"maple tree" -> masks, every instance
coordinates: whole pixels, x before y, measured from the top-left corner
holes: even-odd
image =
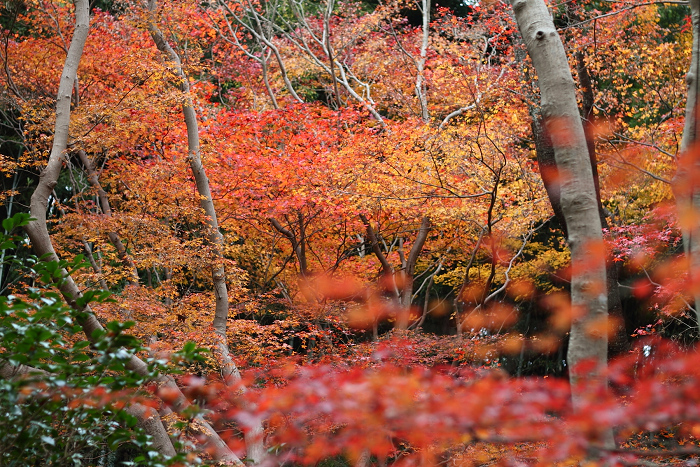
[[[94,347],[109,320],[134,322],[128,331],[150,347],[128,355],[123,372],[136,375],[144,396],[124,403],[134,416],[157,450],[172,462],[278,462],[430,465],[445,462],[479,465],[495,459],[502,463],[594,462],[628,466],[649,457],[697,455],[696,357],[691,349],[639,337],[672,332],[687,345],[696,336],[694,244],[694,86],[690,86],[684,118],[681,61],[696,57],[697,17],[671,6],[587,2],[550,6],[554,23],[532,41],[564,41],[557,63],[542,64],[527,32],[544,28],[525,13],[536,6],[549,19],[546,5],[532,0],[515,3],[515,19],[503,1],[458,6],[447,2],[197,2],[106,3],[90,11],[86,2],[33,1],[2,7],[2,80],[4,209],[8,217],[28,203],[33,219],[26,228],[33,251],[64,272],[52,279]],[[32,375],[36,401],[55,389],[40,382],[54,359],[17,361],[9,342],[0,353],[4,381],[21,389],[19,373]],[[191,339],[212,353],[189,365],[196,376],[173,378],[165,367],[151,372],[145,359],[168,356]],[[4,261],[0,275],[4,295],[30,296],[36,316],[44,316],[33,277]],[[639,430],[657,431],[654,440],[675,439],[673,447],[646,452],[634,448]],[[565,75],[567,103],[547,85],[554,72]],[[21,258],[29,250],[21,242],[2,250],[2,259]],[[102,402],[90,416],[107,428],[110,408]],[[622,336],[624,341],[607,367],[607,342]],[[86,300],[97,288],[111,290],[114,300]],[[576,167],[568,167],[565,155],[576,141]],[[50,345],[70,349],[72,334]],[[83,254],[91,267],[73,270]],[[568,190],[576,179],[585,181],[583,190]],[[679,253],[682,230],[688,256]],[[676,197],[677,213],[664,204]],[[585,217],[574,218],[585,199]]]

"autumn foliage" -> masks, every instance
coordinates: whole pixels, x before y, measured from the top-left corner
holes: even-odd
[[[131,400],[160,412],[181,454],[168,463],[214,463],[217,455],[200,424],[206,419],[236,455],[246,457],[246,433],[263,426],[264,465],[649,465],[653,462],[697,462],[700,408],[695,299],[699,285],[684,249],[682,231],[699,222],[696,210],[676,210],[675,196],[695,189],[692,176],[678,177],[679,168],[694,173],[694,151],[680,155],[692,30],[688,6],[582,1],[549,5],[579,87],[578,97],[597,184],[605,244],[588,245],[596,258],[606,257],[609,318],[588,323],[586,333],[610,339],[609,363],[599,381],[579,381],[588,398],[573,410],[566,352],[571,324],[586,312],[571,305],[571,259],[557,195],[569,174],[559,172],[550,154],[553,139],[566,140],[568,129],[552,123],[543,131],[536,76],[507,3],[430,1],[161,1],[153,13],[141,1],[99,1],[92,5],[90,28],[71,99],[70,136],[62,171],[48,203],[48,226],[57,255],[74,266],[69,272],[82,292],[108,290],[112,296],[90,304],[99,322],[131,322],[127,330],[147,348],[126,341],[140,357],[164,364],[184,346],[205,349],[203,358],[190,358],[177,382],[191,405],[183,411],[178,390],[138,378],[115,397],[119,411]],[[26,0],[0,5],[0,131],[1,209],[8,218],[25,209],[52,147],[57,85],[73,32],[73,4],[48,0]],[[39,277],[33,270],[29,241],[14,239],[2,249],[0,282],[4,303],[27,299],[37,311],[43,298],[34,288],[56,285],[57,279]],[[201,149],[224,246],[215,246],[189,162],[193,158],[182,113],[190,98],[198,120]],[[243,378],[225,377],[212,322],[215,303],[212,269],[224,265],[229,297],[228,348]],[[149,32],[155,23],[178,56],[191,89],[185,93],[175,64],[158,51]],[[97,394],[66,398],[71,409],[81,402],[111,414],[114,400],[97,400],[104,388],[90,386]],[[61,329],[57,348],[71,348],[81,339]],[[112,419],[98,412],[96,424],[129,423],[129,417]],[[0,347],[0,365],[29,364],[10,359]],[[605,441],[608,430],[614,430],[615,447]],[[80,366],[80,377],[91,378],[91,369]],[[35,359],[49,365],[51,354]]]

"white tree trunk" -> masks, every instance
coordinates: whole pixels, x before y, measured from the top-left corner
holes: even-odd
[[[228,315],[228,297],[225,272],[223,261],[223,237],[219,230],[217,216],[213,202],[209,182],[201,158],[200,142],[197,117],[190,94],[189,81],[182,68],[180,57],[165,39],[162,33],[155,22],[156,4],[155,0],[149,0],[148,9],[152,16],[149,20],[148,28],[152,38],[157,47],[174,66],[174,73],[179,77],[179,86],[185,98],[182,108],[183,116],[187,128],[188,154],[187,159],[194,177],[198,193],[200,197],[200,205],[207,217],[209,228],[209,240],[215,249],[215,262],[212,266],[212,276],[214,285],[216,305],[213,323],[215,331],[225,339],[226,323]]]
[[[685,79],[688,87],[683,137],[681,142],[679,166],[673,181],[674,192],[683,233],[684,247],[689,263],[692,284],[697,284],[700,279],[700,223],[695,219],[700,211],[700,190],[698,186],[697,174],[700,169],[700,149],[698,145],[698,137],[700,130],[698,115],[698,93],[700,89],[700,0],[690,0],[693,37],[691,65]],[[700,290],[695,286],[694,298],[696,320],[700,328]]]
[[[132,403],[123,409],[137,419],[140,427],[153,438],[153,443],[152,448],[166,456],[172,457],[177,454],[164,426],[161,422],[160,416],[153,408],[144,406],[138,403]],[[27,375],[31,375],[45,377],[50,377],[52,374],[44,370],[22,365],[13,366],[8,363],[0,364],[0,378],[11,380]]]
[[[511,0],[518,26],[538,75],[543,120],[551,137],[560,176],[560,191],[561,205],[568,231],[568,240],[572,258],[571,301],[573,316],[567,358],[572,386],[572,400],[575,408],[580,408],[586,396],[581,384],[586,382],[587,390],[606,390],[607,382],[604,370],[607,364],[607,332],[592,332],[593,327],[597,330],[606,329],[607,311],[606,274],[601,225],[592,171],[585,137],[575,97],[575,86],[563,45],[543,0]],[[579,369],[579,362],[595,360],[595,367],[585,371]],[[612,433],[602,433],[602,443],[608,447],[612,442]]]
[[[420,0],[420,8],[422,15],[422,31],[420,55],[416,61],[417,71],[415,86],[415,90],[421,109],[421,117],[424,122],[429,122],[430,118],[427,99],[427,89],[425,77],[425,66],[427,58],[427,51],[429,46],[430,32],[430,20],[431,0]]]
[[[224,240],[219,228],[217,216],[211,193],[209,181],[202,162],[197,116],[190,93],[189,80],[182,68],[180,57],[166,40],[156,23],[155,16],[157,9],[156,0],[148,0],[147,7],[150,14],[148,28],[152,38],[158,49],[174,66],[174,71],[179,79],[179,86],[185,98],[182,108],[183,115],[187,130],[188,142],[188,161],[195,180],[201,206],[208,218],[209,230],[209,239],[215,250],[215,261],[212,265],[212,275],[215,297],[215,313],[213,321],[213,328],[218,337],[217,356],[222,368],[222,375],[226,383],[232,386],[241,379],[239,371],[229,353],[226,331],[229,308],[223,252]],[[245,430],[246,458],[254,464],[260,463],[265,455],[263,440],[264,431],[261,425]]]
[[[59,85],[56,107],[56,119],[53,144],[47,165],[41,173],[37,187],[32,195],[30,205],[30,214],[33,219],[25,228],[33,249],[37,255],[44,256],[47,261],[58,261],[47,227],[46,214],[49,197],[57,183],[67,150],[69,133],[71,96],[84,46],[89,30],[89,12],[87,0],[75,0],[76,24]],[[70,275],[64,269],[63,274],[65,279],[60,286],[61,294],[69,305],[86,313],[86,317],[80,324],[86,336],[90,340],[95,330],[104,330],[93,314],[89,306],[78,307],[76,301],[82,294]],[[165,431],[152,422],[152,412],[137,410],[132,413],[138,418],[141,425],[154,439],[155,445],[160,447],[162,454],[169,455],[175,451],[169,438],[164,436]],[[218,460],[243,465],[213,429],[203,418],[199,417],[199,421],[207,438],[207,445],[212,447],[214,457]],[[163,375],[158,382],[179,393],[180,405],[175,409],[180,410],[189,405],[172,378]],[[129,369],[143,376],[151,375],[145,362],[134,356],[127,365]]]

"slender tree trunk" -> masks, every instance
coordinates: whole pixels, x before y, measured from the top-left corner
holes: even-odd
[[[403,330],[408,329],[410,309],[412,303],[414,278],[416,264],[419,255],[422,250],[427,238],[430,228],[430,220],[428,216],[424,216],[421,221],[421,224],[416,239],[413,244],[405,263],[403,272],[404,276],[401,305],[401,315],[397,323],[398,328]]]
[[[89,158],[85,151],[81,149],[77,151],[78,156],[83,164],[88,175],[88,180],[92,186],[97,192],[101,210],[104,216],[108,217],[112,217],[112,212],[107,194],[100,184],[98,175],[91,160]],[[134,284],[138,284],[139,279],[136,265],[128,253],[118,234],[110,230],[107,234],[110,241],[117,251],[118,256],[124,265],[129,271],[130,275],[129,282]]]
[[[261,46],[262,51],[261,56],[260,62],[262,67],[262,76],[265,87],[269,96],[274,109],[279,109],[279,105],[276,98],[275,94],[271,86],[269,81],[268,70],[269,65],[268,64],[269,55],[268,50],[265,46]]]
[[[291,81],[288,76],[284,62],[277,47],[271,40],[272,34],[272,21],[266,21],[265,14],[257,11],[250,1],[246,2],[242,16],[239,16],[237,7],[231,8],[226,1],[220,1],[219,4],[241,26],[255,38],[262,45],[268,48],[274,55],[287,90],[294,99],[300,103],[305,102],[297,94]],[[246,48],[240,42],[237,37],[237,30],[226,19],[228,32],[231,34],[231,38],[227,38],[225,34],[221,33],[225,40],[236,45],[247,54]],[[274,17],[277,11],[266,12]],[[266,8],[277,8],[268,3]]]
[[[393,274],[393,269],[389,263],[385,256],[381,250],[376,234],[370,223],[368,219],[364,214],[360,214],[359,216],[362,222],[366,229],[368,238],[371,244],[372,250],[377,258],[380,262],[382,266],[382,272],[385,274]]]
[[[333,89],[336,109],[340,109],[342,106],[342,102],[339,90],[338,81],[335,70],[335,59],[331,42],[331,27],[330,20],[333,14],[334,0],[327,0],[327,7],[324,16],[324,46],[328,59],[331,78],[333,85]]]
[[[385,277],[387,287],[391,282],[393,290],[391,291],[394,295],[395,300],[400,304],[401,292],[397,286],[395,270],[388,261],[387,257],[382,251],[376,233],[368,219],[364,214],[358,215],[365,226],[368,238],[371,244],[372,250],[382,266],[381,273]]]
[[[378,239],[375,231],[371,225],[368,219],[364,214],[360,214],[360,218],[366,229],[367,236],[370,241],[372,249],[382,266],[382,273],[386,278],[390,278],[393,285],[396,301],[400,308],[399,314],[396,324],[397,328],[403,330],[408,329],[410,308],[412,301],[414,276],[417,259],[425,244],[431,225],[430,220],[428,216],[423,216],[421,222],[418,233],[407,258],[404,259],[403,255],[400,250],[400,254],[402,261],[402,269],[403,279],[399,284],[396,280],[396,272],[380,248]]]
[[[103,276],[101,266],[95,261],[94,254],[93,250],[90,244],[87,240],[83,239],[83,244],[86,256],[94,272],[99,276],[99,280],[100,286],[103,290],[108,290],[109,288]]]
[[[174,64],[174,71],[180,80],[179,86],[185,98],[182,108],[183,116],[187,128],[188,146],[188,161],[195,180],[201,207],[207,216],[209,227],[209,241],[214,247],[215,262],[212,266],[212,275],[215,297],[215,313],[213,321],[213,328],[218,337],[217,351],[222,369],[222,375],[226,383],[232,386],[240,381],[241,377],[238,369],[229,353],[226,331],[229,308],[223,252],[224,240],[219,228],[216,210],[214,206],[209,183],[201,158],[201,150],[197,118],[190,92],[188,78],[182,69],[180,57],[165,39],[156,22],[157,5],[155,0],[148,0],[147,7],[150,14],[148,29],[154,42],[161,53]],[[247,459],[256,464],[261,462],[265,454],[263,442],[263,429],[261,425],[257,425],[245,431]]]
[[[593,333],[586,331],[590,324],[605,323],[607,316],[606,273],[601,225],[595,188],[585,135],[582,126],[575,95],[575,87],[564,48],[545,3],[541,0],[513,0],[512,5],[517,23],[538,76],[541,95],[541,106],[544,125],[551,139],[559,172],[561,208],[566,221],[572,260],[571,301],[573,316],[567,359],[572,386],[572,400],[575,408],[580,409],[585,404],[586,390],[601,391],[607,390],[605,371],[607,363],[607,336],[605,332]],[[613,445],[612,431],[605,431],[599,440],[606,446]],[[595,365],[584,370],[580,364],[585,361],[593,361]]]
[[[420,55],[416,61],[417,71],[415,86],[415,92],[420,104],[422,121],[428,123],[430,118],[427,100],[427,89],[425,77],[425,66],[430,36],[430,20],[431,0],[420,0],[420,10],[422,14],[422,33]]]
[[[209,228],[209,241],[214,247],[215,262],[212,266],[212,275],[214,286],[216,304],[215,308],[214,329],[225,339],[226,322],[228,315],[228,297],[225,272],[223,261],[223,237],[220,232],[216,213],[213,203],[209,182],[202,162],[197,117],[190,94],[188,78],[182,69],[180,57],[165,39],[155,21],[155,17],[157,7],[155,0],[149,0],[148,9],[151,15],[148,25],[149,32],[158,49],[175,67],[174,72],[179,79],[179,86],[184,95],[185,100],[182,107],[183,117],[187,128],[188,146],[188,153],[187,160],[194,177],[198,193],[200,197],[200,205],[207,217]]]
[[[688,87],[683,137],[681,142],[679,166],[673,181],[674,194],[676,198],[677,208],[683,235],[685,253],[688,258],[691,279],[694,289],[695,312],[698,325],[700,328],[700,287],[696,284],[700,284],[700,223],[697,219],[700,208],[700,188],[698,182],[700,171],[700,148],[698,144],[698,136],[700,132],[700,121],[698,117],[698,95],[700,91],[700,0],[690,0],[692,27],[693,35],[691,64],[685,79]]]
[[[305,231],[303,215],[299,211],[297,217],[299,232],[299,237],[291,230],[286,228],[276,219],[270,217],[270,222],[275,229],[289,240],[299,265],[299,275],[302,277],[308,277],[308,264],[306,255],[305,236],[304,231]]]
[[[370,96],[370,84],[362,82],[351,70],[348,63],[339,61],[333,54],[330,45],[328,22],[324,23],[323,31],[321,36],[317,35],[315,29],[304,14],[303,8],[293,1],[289,5],[297,22],[292,28],[282,28],[265,15],[275,12],[261,12],[250,0],[246,1],[243,14],[237,14],[236,9],[229,6],[226,1],[222,0],[220,4],[236,21],[242,27],[272,50],[279,65],[281,74],[289,91],[297,101],[303,102],[295,92],[286,72],[284,62],[277,48],[270,39],[261,33],[263,24],[270,26],[270,30],[283,36],[300,49],[303,54],[313,63],[327,73],[337,86],[342,86],[346,92],[369,112],[384,130],[387,124],[377,109],[376,105]],[[287,27],[292,23],[282,19]],[[356,89],[357,85],[361,88],[360,92]],[[229,27],[230,32],[235,33],[233,29]],[[318,53],[318,45],[322,53]],[[332,70],[329,60],[332,60]]]
[[[70,106],[75,77],[89,29],[89,17],[88,2],[84,0],[75,0],[76,24],[60,80],[56,108],[56,119],[53,144],[47,165],[41,173],[37,187],[32,195],[30,205],[30,216],[35,219],[28,223],[25,229],[31,242],[32,247],[37,255],[44,256],[47,261],[58,261],[48,232],[46,215],[48,200],[57,182],[64,161],[68,143],[68,131],[70,120]],[[79,323],[89,341],[95,331],[103,331],[102,327],[93,314],[89,306],[78,306],[76,301],[82,294],[70,275],[64,270],[64,279],[59,288],[62,295],[69,305],[86,313],[86,317]],[[233,462],[242,465],[240,461],[205,420],[200,417],[199,422],[202,427],[215,458],[225,462]],[[179,402],[176,408],[181,409],[189,405],[172,378],[162,375],[157,382],[179,393]],[[129,369],[147,377],[150,373],[145,362],[134,356],[127,365]],[[142,417],[150,417],[150,413],[137,411],[135,415],[146,429],[156,426]],[[158,441],[167,446],[170,439]],[[171,444],[162,453],[171,452]],[[152,432],[151,436],[158,437],[158,433]]]

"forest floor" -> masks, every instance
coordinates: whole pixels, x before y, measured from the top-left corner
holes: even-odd
[[[629,437],[627,441],[619,443],[619,448],[641,459],[637,461],[622,461],[616,465],[625,466],[635,466],[652,467],[656,466],[671,467],[687,467],[700,465],[700,441],[691,435],[680,436],[677,428],[655,432],[638,432]],[[455,452],[451,465],[466,467],[499,466],[508,465],[540,465],[537,452],[546,447],[544,443],[518,443],[506,446],[500,444],[481,442],[468,444],[463,451]],[[557,464],[562,466],[581,465],[577,460]],[[600,465],[594,462],[584,465],[591,467]]]

